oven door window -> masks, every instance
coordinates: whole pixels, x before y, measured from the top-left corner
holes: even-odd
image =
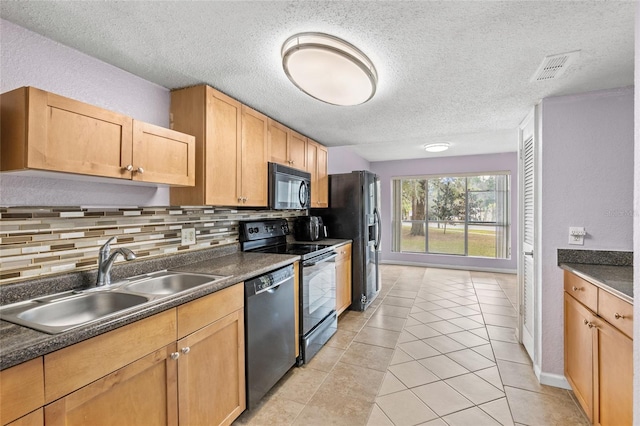
[[[274,174],[275,184],[273,198],[273,207],[277,209],[303,209],[309,207],[308,201],[309,199],[309,183],[303,179],[299,179],[291,176],[279,174]]]
[[[335,308],[336,302],[336,272],[334,258],[326,261],[318,263],[312,266],[303,266],[302,270],[303,274],[302,292],[302,334],[305,335],[332,312]]]

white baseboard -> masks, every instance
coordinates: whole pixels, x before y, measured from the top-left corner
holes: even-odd
[[[434,264],[422,262],[394,261],[383,260],[379,263],[384,264],[389,264],[407,266],[430,267],[430,268],[449,269],[462,270],[482,272],[492,272],[497,273],[516,274],[517,270],[513,269],[493,268],[480,267],[470,266],[452,265]]]
[[[540,368],[536,365],[534,368],[534,372],[540,383],[540,384],[559,388],[571,390],[571,387],[564,375],[555,374],[551,373],[547,373],[541,372]]]

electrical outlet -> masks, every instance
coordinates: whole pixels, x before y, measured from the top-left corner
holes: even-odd
[[[568,244],[573,245],[583,245],[584,243],[584,237],[586,234],[585,228],[583,227],[570,227],[569,230],[569,240]]]
[[[196,233],[195,228],[183,228],[181,234],[181,243],[183,246],[186,245],[191,245],[196,243]]]

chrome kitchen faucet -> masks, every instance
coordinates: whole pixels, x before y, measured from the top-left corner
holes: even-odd
[[[134,260],[136,257],[132,251],[126,248],[122,247],[115,249],[111,253],[110,244],[116,237],[112,237],[99,249],[99,264],[96,286],[102,286],[111,284],[110,272],[117,255],[122,255],[126,261]]]

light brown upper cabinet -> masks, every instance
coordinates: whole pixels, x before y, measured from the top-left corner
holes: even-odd
[[[307,170],[311,175],[311,207],[328,207],[328,179],[327,166],[328,152],[325,147],[310,139],[307,139]]]
[[[270,161],[301,170],[306,170],[307,152],[307,138],[295,132],[283,125],[271,119],[268,120],[269,140],[269,155]]]
[[[267,117],[242,105],[237,101],[208,86],[201,85],[173,91],[171,95],[171,106],[172,128],[195,136],[196,144],[196,186],[192,188],[171,188],[171,204],[214,205],[267,207]]]
[[[134,120],[130,117],[31,87],[25,87],[2,94],[0,99],[2,128],[1,171],[17,171],[30,169],[114,178],[171,185],[190,186],[195,185],[195,141],[192,136]]]
[[[241,154],[240,183],[239,204],[245,206],[262,207],[266,207],[268,202],[267,180],[268,152],[268,133],[267,129],[268,117],[244,105],[243,104],[242,109]]]

